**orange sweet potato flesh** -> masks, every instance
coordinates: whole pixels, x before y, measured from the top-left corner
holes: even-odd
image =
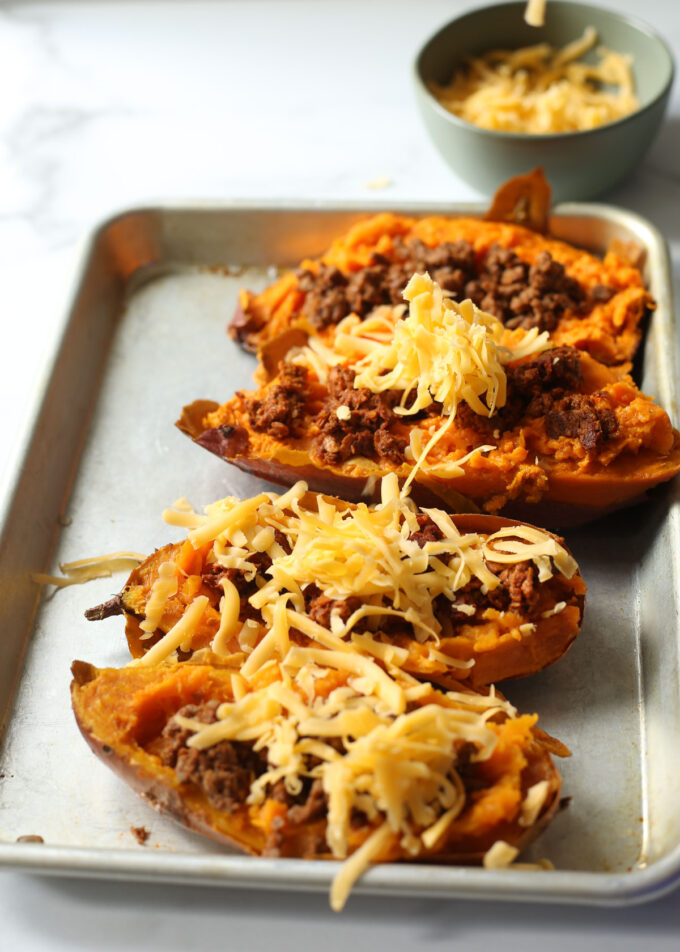
[[[650,489],[680,473],[680,437],[663,409],[639,391],[624,368],[609,368],[583,353],[580,359],[582,379],[578,394],[595,395],[616,417],[618,433],[595,451],[585,450],[576,437],[548,435],[544,417],[523,418],[514,427],[489,440],[496,448],[471,458],[458,473],[443,473],[429,467],[453,462],[486,441],[474,430],[457,422],[433,450],[413,481],[411,495],[418,505],[435,505],[453,512],[481,510],[496,512],[552,528],[579,525],[643,500]],[[253,399],[263,399],[277,384],[277,378],[252,393],[239,393],[224,405],[202,400],[185,407],[176,425],[198,444],[245,471],[285,486],[303,478],[311,489],[354,501],[375,499],[381,477],[393,471],[404,481],[413,469],[409,462],[397,464],[385,458],[354,457],[335,465],[322,460],[315,442],[314,420],[326,391],[313,379],[309,386],[306,409],[309,421],[300,436],[278,439],[253,427],[249,408]],[[415,425],[432,432],[443,425],[442,417],[433,416]],[[409,418],[402,418],[392,429],[408,442]]]
[[[192,652],[209,646],[219,627],[219,595],[202,581],[201,575],[207,550],[199,550],[200,559],[188,572],[184,565],[184,550],[192,545],[188,543],[167,544],[158,549],[131,573],[120,596],[126,619],[126,637],[132,658],[139,658],[149,650],[182,616],[196,596],[205,595],[211,600],[197,627],[192,640]],[[146,604],[152,587],[158,576],[159,565],[167,561],[173,561],[178,565],[181,580],[177,593],[169,599],[157,630],[152,633],[145,633],[139,625],[145,616]]]
[[[640,270],[630,263],[629,256],[611,249],[603,259],[512,221],[433,216],[417,219],[385,212],[357,224],[336,240],[320,259],[305,259],[299,267],[317,274],[321,265],[336,268],[347,276],[369,266],[377,253],[385,259],[394,259],[399,244],[420,241],[431,248],[462,240],[470,243],[479,267],[493,246],[511,250],[524,262],[532,266],[542,252],[548,252],[582,288],[586,300],[577,310],[566,308],[550,335],[555,345],[570,345],[589,353],[598,360],[611,366],[632,360],[640,342],[643,318],[654,303],[644,286]],[[251,351],[258,352],[266,374],[271,375],[287,349],[300,343],[300,336],[317,331],[303,310],[306,296],[295,273],[289,272],[259,294],[241,290],[237,309],[229,328],[230,335]],[[610,289],[612,296],[607,300],[598,300],[594,290],[601,286]],[[522,194],[519,199],[531,202]],[[517,198],[513,191],[510,202]]]
[[[571,646],[580,630],[583,618],[586,586],[578,571],[570,580],[557,572],[538,586],[538,599],[531,609],[499,611],[489,605],[479,618],[458,621],[452,632],[441,635],[435,650],[452,658],[452,664],[430,657],[430,642],[418,643],[409,629],[386,636],[385,640],[407,650],[408,658],[403,667],[418,678],[446,686],[454,681],[478,689],[495,682],[528,675],[538,672],[561,658]],[[222,592],[203,583],[201,575],[205,568],[208,548],[201,549],[191,574],[179,573],[183,580],[176,595],[169,599],[157,630],[151,636],[145,635],[140,626],[145,614],[145,607],[162,562],[174,561],[179,567],[186,563],[185,550],[192,545],[188,542],[165,546],[155,552],[132,572],[120,596],[126,619],[126,634],[132,657],[139,658],[178,622],[195,595],[208,595],[209,604],[194,634],[190,651],[182,654],[184,660],[194,652],[208,649],[218,630],[220,621],[219,602]],[[473,514],[454,515],[453,520],[460,532],[487,535],[518,523],[501,517]],[[304,645],[308,640],[292,631],[290,636]],[[455,666],[454,661],[475,663],[467,669]],[[236,658],[240,648],[235,638],[231,648]],[[561,611],[550,613],[559,603],[565,603]],[[534,625],[531,630],[520,630],[524,625]]]
[[[233,700],[229,670],[190,663],[164,668],[97,669],[83,661],[73,662],[72,703],[78,726],[93,752],[156,809],[174,818],[185,826],[220,843],[256,855],[262,853],[274,819],[282,816],[281,804],[267,798],[261,806],[242,806],[229,814],[214,807],[202,787],[192,780],[182,782],[173,768],[165,765],[154,751],[161,732],[173,715],[186,704]],[[440,841],[420,854],[417,859],[464,863],[478,863],[492,844],[500,839],[522,850],[548,824],[558,810],[561,781],[548,750],[556,746],[534,728],[535,716],[525,716],[492,725],[499,739],[490,759],[468,769],[470,789],[465,807]],[[325,820],[294,824],[285,819],[280,855],[290,857],[308,856],[308,843],[325,831]],[[547,781],[547,794],[536,821],[529,827],[519,824],[520,807],[529,788],[540,781]],[[354,830],[351,850],[356,849],[372,830],[367,826]],[[408,859],[396,843],[381,860]],[[331,859],[330,853],[319,853],[316,858]],[[444,703],[433,692],[431,703]]]

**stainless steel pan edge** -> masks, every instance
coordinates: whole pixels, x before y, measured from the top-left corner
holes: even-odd
[[[104,277],[97,274],[97,245],[102,229],[98,229],[90,238],[81,242],[72,286],[71,305],[54,328],[54,351],[38,375],[31,404],[27,410],[25,434],[16,446],[10,448],[10,457],[0,484],[0,600],[4,630],[11,636],[0,639],[0,738],[3,732],[23,665],[24,656],[41,595],[41,587],[32,580],[32,572],[44,570],[49,563],[59,532],[61,515],[78,462],[80,446],[86,427],[80,427],[71,435],[63,417],[65,413],[89,417],[88,409],[95,399],[103,361],[90,360],[90,353],[75,345],[83,322],[88,321],[85,304],[94,292],[94,285]],[[91,325],[91,349],[106,354],[106,347],[101,344],[112,335],[117,313],[109,281],[103,280],[101,312],[106,319]],[[74,376],[80,379],[79,404],[65,405],[62,399],[66,382]],[[48,472],[50,477],[41,480],[42,491],[37,495],[26,489],[39,478]],[[54,452],[57,439],[61,441],[62,452]]]
[[[56,475],[48,436],[59,424],[60,374],[78,372],[83,380],[84,417],[96,392],[101,366],[83,367],[83,354],[71,352],[70,340],[76,324],[94,309],[103,317],[97,333],[108,339],[113,333],[125,290],[142,283],[168,263],[164,255],[164,227],[181,227],[182,217],[212,210],[269,213],[290,210],[314,217],[314,212],[342,211],[350,220],[381,209],[372,204],[358,206],[273,203],[222,202],[203,207],[171,204],[122,213],[100,227],[88,243],[78,281],[79,293],[64,325],[64,333],[26,451],[0,504],[5,517],[0,544],[0,572],[4,586],[7,577],[23,586],[19,599],[10,591],[13,629],[25,632],[24,638],[14,638],[14,652],[1,658],[0,699],[8,709],[13,691],[6,678],[16,683],[39,595],[36,586],[27,581],[27,571],[46,566],[58,531],[58,521],[77,463],[84,426],[68,450],[60,454],[62,464]],[[649,900],[673,888],[680,874],[680,846],[647,868],[624,874],[555,871],[545,876],[516,870],[498,872],[426,866],[386,866],[370,870],[357,890],[372,893],[440,895],[607,904]],[[223,857],[167,854],[160,857],[124,851],[0,844],[0,863],[21,869],[57,874],[283,888],[327,889],[336,864],[256,860],[228,855]],[[676,373],[678,357],[674,336],[670,285],[663,261],[668,259],[663,238],[649,223],[624,211],[605,206],[574,204],[557,207],[553,221],[554,232],[567,240],[570,219],[594,215],[647,232],[652,283],[659,303],[645,363],[657,368],[656,388],[659,398],[677,420]],[[17,533],[26,512],[21,488],[28,473],[46,466],[53,467],[52,487],[37,518],[45,534],[36,533],[37,547],[17,553]],[[419,204],[399,207],[407,214],[445,213],[478,215],[483,209],[476,205],[444,207]],[[102,289],[91,270],[103,245],[110,267],[109,283]],[[145,238],[129,259],[117,260],[118,251],[132,233]],[[678,539],[678,492],[669,514],[667,530]],[[205,264],[200,248],[187,249],[190,263]],[[3,560],[11,559],[12,573],[7,573]],[[288,249],[294,263],[302,254]],[[674,547],[674,568],[677,573],[677,551]],[[149,228],[150,219],[159,226]]]
[[[492,870],[413,864],[388,864],[375,866],[365,873],[352,891],[360,894],[460,898],[605,906],[639,904],[659,898],[677,887],[680,850],[676,850],[651,868],[620,874],[562,871]],[[63,876],[261,889],[327,891],[341,864],[335,862],[254,858],[250,857],[136,853],[132,855],[127,851],[52,847],[39,844],[0,846],[0,862],[17,870],[33,873]]]

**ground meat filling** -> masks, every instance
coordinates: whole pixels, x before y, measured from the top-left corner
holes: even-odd
[[[513,366],[508,367],[507,372],[509,383],[513,390],[523,395],[532,397],[538,391],[545,392],[557,389],[576,390],[582,382],[581,353],[573,347],[563,346],[546,351],[529,361]]]
[[[566,437],[577,438],[586,451],[596,451],[606,442],[614,437],[618,430],[618,423],[614,411],[607,405],[598,405],[597,394],[590,396],[579,394],[571,394],[557,401],[546,415],[546,433],[552,438]]]
[[[324,828],[314,822],[322,820],[327,816],[327,799],[320,778],[303,777],[301,793],[294,795],[289,794],[282,779],[274,785],[269,793],[270,798],[286,806],[285,816],[276,817],[272,822],[272,826],[262,852],[263,856],[276,857],[281,856],[285,829],[292,827],[301,831],[296,837],[298,844],[298,855],[304,858],[312,858],[328,851]]]
[[[567,437],[576,438],[587,452],[596,452],[617,434],[618,426],[615,414],[598,393],[584,394],[576,392],[582,383],[581,354],[574,348],[564,346],[547,351],[533,359],[514,366],[507,366],[507,403],[489,418],[476,414],[464,401],[457,407],[456,420],[462,426],[472,429],[487,441],[497,433],[512,429],[528,418],[545,417],[547,434],[551,438]]]
[[[467,241],[445,242],[433,248],[416,239],[406,244],[398,237],[394,243],[393,258],[375,253],[370,265],[346,275],[336,267],[321,264],[317,273],[307,270],[298,271],[298,287],[305,295],[302,313],[314,327],[321,328],[337,323],[351,312],[363,318],[379,305],[393,306],[403,303],[402,293],[413,273],[428,271],[432,278],[455,297],[461,298],[466,284],[475,274],[474,250]]]
[[[335,266],[320,265],[317,273],[307,270],[298,271],[298,287],[305,295],[302,312],[312,325],[320,329],[336,323],[352,312],[364,319],[378,305],[394,306],[403,303],[403,290],[413,274],[427,272],[454,300],[472,299],[477,306],[496,316],[511,328],[553,330],[565,312],[581,314],[589,307],[608,301],[615,293],[614,289],[599,283],[587,292],[548,251],[542,251],[531,265],[519,258],[513,250],[494,244],[481,260],[477,260],[472,245],[464,240],[443,243],[431,248],[419,239],[406,242],[396,237],[389,257],[377,252],[368,266],[346,275]]]
[[[494,315],[510,328],[536,328],[540,331],[552,331],[565,311],[580,311],[586,299],[586,295],[578,282],[567,274],[563,265],[557,261],[546,251],[542,251],[531,266],[523,261],[510,249],[494,245],[488,252],[477,278],[466,285],[465,292],[481,309]]]
[[[194,733],[180,727],[173,717],[165,727],[153,750],[165,765],[174,768],[181,783],[192,782],[201,788],[214,808],[229,814],[234,812],[243,806],[255,779],[267,769],[266,759],[248,743],[235,741],[222,741],[204,750],[198,750],[187,746],[187,742]],[[212,701],[199,705],[187,705],[177,712],[181,715],[209,724],[216,720],[216,712],[220,702]]]
[[[226,568],[218,563],[209,563],[204,568],[202,574],[202,581],[209,587],[218,593],[222,591],[222,581],[225,577],[234,585],[242,596],[249,596],[258,590],[255,579],[249,581],[244,570],[233,568]],[[265,571],[272,564],[269,556],[263,552],[253,552],[248,554],[248,561],[256,565],[256,575],[264,576]]]
[[[251,552],[248,556],[248,561],[255,565],[256,571],[255,576],[249,580],[246,576],[245,570],[234,568],[226,568],[217,562],[209,563],[204,565],[201,575],[202,582],[220,598],[225,592],[221,581],[225,578],[234,585],[240,595],[240,619],[250,619],[261,621],[261,613],[250,605],[249,598],[258,592],[260,584],[267,578],[266,571],[272,564],[272,560],[268,552]],[[291,552],[291,547],[285,534],[277,529],[275,533],[275,540],[287,555]]]
[[[502,611],[512,611],[529,618],[539,602],[539,590],[538,573],[534,563],[525,561],[509,565],[487,562],[489,568],[499,579],[498,587],[486,593],[482,592],[481,582],[474,578],[465,586],[455,592],[455,603],[475,607],[475,616],[456,611],[451,602],[446,596],[439,596],[435,603],[435,614],[441,618],[444,613],[455,624],[463,624],[480,619],[481,612],[489,607]],[[444,536],[438,526],[425,513],[418,513],[417,518],[419,529],[408,537],[422,547],[427,543],[442,540]]]
[[[424,513],[418,513],[416,516],[418,526],[418,530],[409,535],[409,539],[416,542],[421,549],[426,543],[440,541],[445,537],[440,529],[428,515]]]
[[[538,603],[540,597],[539,593],[538,570],[533,562],[524,561],[509,565],[498,565],[494,563],[489,563],[489,568],[498,576],[500,584],[498,588],[496,602],[500,599],[507,602],[507,606],[502,609],[512,611],[518,614],[530,616]]]
[[[483,593],[481,583],[475,577],[465,586],[457,590],[454,605],[443,595],[438,598],[435,607],[435,614],[445,613],[454,626],[479,622],[483,621],[482,615],[486,609],[491,608],[501,612],[511,611],[525,618],[531,618],[540,598],[537,570],[533,562],[519,562],[509,566],[489,563],[488,567],[496,574],[500,584],[493,590]],[[475,615],[456,611],[455,604],[468,606],[475,609]]]
[[[337,323],[350,312],[347,296],[348,278],[335,266],[329,267],[321,263],[317,274],[308,270],[298,271],[298,287],[305,295],[302,312],[314,327],[322,328]]]
[[[276,381],[268,391],[263,399],[250,399],[247,403],[247,410],[253,429],[265,433],[278,440],[299,436],[302,432],[308,382],[307,368],[282,362]]]
[[[390,393],[375,394],[367,389],[354,389],[355,372],[349,368],[335,367],[329,372],[328,383],[329,396],[315,420],[319,432],[314,442],[315,455],[324,463],[334,465],[341,463],[354,456],[378,457],[387,459],[398,465],[403,462],[406,443],[392,432],[392,426],[397,420],[392,408],[397,397]],[[340,419],[336,413],[339,407],[346,407],[349,411],[348,419]]]
[[[266,752],[255,751],[251,743],[225,740],[203,750],[188,747],[187,742],[192,735],[191,731],[182,729],[173,717],[168,723],[150,749],[164,764],[174,769],[181,783],[195,783],[205,794],[214,808],[230,815],[245,805],[252,783],[267,770]],[[283,781],[278,781],[268,792],[268,797],[286,806],[285,814],[274,819],[262,855],[279,856],[284,830],[291,827],[303,827],[325,817],[327,812],[327,801],[321,780],[303,776],[301,791],[294,796],[288,792]],[[179,715],[194,719],[206,724],[214,723],[220,702],[215,700],[198,705],[186,705],[178,711]],[[309,857],[327,851],[324,831],[317,828],[303,832],[302,856]],[[313,766],[314,758],[310,758],[309,768]]]
[[[465,296],[465,286],[476,275],[476,263],[474,249],[470,243],[462,239],[454,242],[446,242],[431,248],[419,239],[406,243],[397,238],[394,243],[394,252],[397,260],[391,267],[393,282],[399,277],[400,286],[392,291],[396,303],[403,301],[401,293],[413,274],[427,271],[433,280],[437,283],[455,299],[462,300]]]
[[[261,622],[261,613],[250,605],[249,598],[259,590],[257,582],[258,577],[265,578],[265,571],[271,564],[271,560],[266,553],[251,553],[247,559],[257,566],[256,576],[249,582],[244,571],[236,568],[226,568],[217,563],[212,563],[205,566],[201,574],[202,582],[215,593],[217,605],[225,591],[221,581],[225,578],[233,584],[238,591],[240,600],[239,619],[243,620],[250,619]]]
[[[345,599],[333,599],[326,595],[314,584],[309,584],[304,591],[306,613],[313,621],[325,628],[330,630],[332,613],[336,613],[344,624],[356,610],[363,604],[359,597],[351,596]]]

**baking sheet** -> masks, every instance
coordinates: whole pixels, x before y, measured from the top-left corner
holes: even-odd
[[[121,618],[89,624],[82,612],[120,590],[124,575],[47,593],[32,620],[37,593],[25,570],[56,570],[57,563],[127,548],[145,553],[182,535],[162,522],[161,510],[183,495],[198,507],[224,495],[252,495],[263,483],[197,448],[171,425],[183,405],[201,396],[225,400],[237,388],[250,386],[255,362],[223,334],[241,286],[258,289],[270,282],[276,265],[294,265],[301,256],[323,250],[329,239],[368,210],[217,207],[198,209],[153,209],[130,212],[101,227],[87,250],[54,374],[27,449],[26,465],[6,499],[0,560],[3,612],[9,621],[0,654],[0,709],[9,713],[0,751],[0,862],[39,871],[286,888],[327,888],[336,864],[243,858],[190,833],[151,810],[94,757],[79,736],[68,702],[69,664],[78,657],[103,667],[128,661]],[[502,688],[521,711],[539,711],[541,726],[568,744],[574,755],[559,765],[571,804],[524,857],[552,859],[557,872],[492,871],[418,865],[381,866],[370,871],[358,888],[369,891],[600,902],[648,898],[670,887],[680,868],[680,818],[674,802],[680,786],[678,620],[678,489],[665,486],[648,504],[567,534],[590,588],[584,629],[567,657],[545,672]],[[642,242],[647,250],[646,277],[659,304],[646,343],[642,384],[675,416],[676,351],[665,249],[655,230],[634,216],[605,207],[565,205],[552,223],[555,234],[598,251],[614,236]],[[15,843],[24,835],[41,835],[44,844]],[[137,826],[150,832],[145,846],[132,833]],[[435,209],[410,207],[408,213],[429,213]]]

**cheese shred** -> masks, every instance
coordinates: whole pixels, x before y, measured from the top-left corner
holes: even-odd
[[[144,561],[146,557],[140,553],[125,551],[120,551],[114,553],[58,564],[63,576],[58,576],[42,573],[32,573],[32,579],[40,585],[51,585],[61,588],[76,584],[81,584],[97,578],[110,577],[113,573],[121,571],[129,571]]]
[[[620,119],[640,108],[635,92],[632,70],[632,57],[601,47],[596,48],[598,60],[592,63],[581,58],[596,47],[598,36],[594,27],[588,26],[581,37],[556,50],[546,42],[513,50],[493,50],[479,57],[468,57],[463,68],[456,73],[448,85],[429,84],[430,90],[443,107],[458,117],[482,128],[517,133],[546,134],[585,131]],[[540,25],[544,4],[539,0],[530,0],[526,15],[527,22],[534,27]]]

